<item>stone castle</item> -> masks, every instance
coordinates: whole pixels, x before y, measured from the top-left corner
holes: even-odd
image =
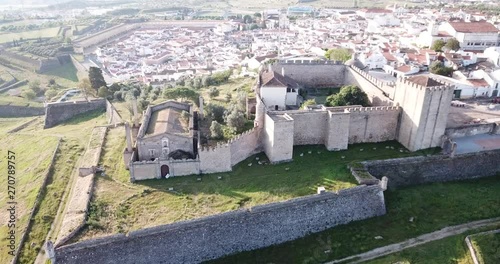
[[[367,93],[373,107],[350,106],[338,107],[312,106],[304,110],[290,110],[276,111],[267,107],[257,91],[256,96],[255,124],[254,128],[225,143],[221,143],[211,149],[198,146],[198,140],[192,132],[197,130],[196,116],[188,106],[173,102],[167,102],[158,106],[150,106],[146,111],[136,142],[135,149],[132,145],[133,137],[127,128],[128,147],[124,152],[125,162],[130,171],[130,181],[176,176],[231,171],[233,166],[254,154],[264,151],[272,164],[292,160],[293,146],[298,145],[323,144],[330,151],[348,149],[348,144],[396,140],[411,151],[441,146],[445,135],[446,123],[454,88],[426,76],[417,76],[401,79],[394,83],[383,83],[355,66],[352,61],[345,64],[333,62],[295,61],[281,61],[272,66],[276,72],[279,69],[305,88],[331,87],[348,84],[357,85]],[[151,114],[158,108],[167,109],[173,109],[164,114],[165,118],[164,122],[173,124],[161,126],[163,132],[155,134],[157,140],[148,146],[143,145],[145,130],[156,131],[149,124],[152,119],[160,120]],[[177,149],[170,147],[179,136],[179,130],[185,135],[182,150],[191,154],[179,159],[172,159],[168,153]],[[182,128],[172,123],[180,108],[191,112],[192,120],[186,123],[189,127]],[[257,81],[255,91],[261,86]],[[168,127],[178,134],[170,133]]]

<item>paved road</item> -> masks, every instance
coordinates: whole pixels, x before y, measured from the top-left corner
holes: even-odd
[[[472,229],[475,229],[483,227],[492,226],[500,223],[500,218],[493,218],[491,219],[481,220],[459,225],[447,227],[437,231],[419,236],[420,237],[413,238],[400,243],[393,244],[375,249],[361,254],[355,255],[342,259],[326,263],[327,264],[331,264],[347,262],[352,263],[359,263],[401,251],[405,249],[421,245],[429,242],[464,233]]]

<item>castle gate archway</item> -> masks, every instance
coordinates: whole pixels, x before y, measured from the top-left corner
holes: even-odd
[[[161,168],[161,177],[164,178],[169,174],[169,166],[167,165],[162,165]]]

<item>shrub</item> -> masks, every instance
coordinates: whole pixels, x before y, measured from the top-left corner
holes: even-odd
[[[222,125],[216,121],[212,121],[210,128],[211,136],[214,139],[222,139],[224,134],[223,132]]]

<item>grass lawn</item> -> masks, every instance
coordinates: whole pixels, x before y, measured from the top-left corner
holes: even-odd
[[[485,234],[471,237],[471,241],[473,246],[475,250],[480,263],[489,264],[496,264],[500,263],[500,233],[494,233],[492,234]]]
[[[72,62],[70,62],[59,67],[43,73],[43,75],[51,76],[51,78],[54,76],[71,81],[76,83],[79,81],[77,75],[77,70]]]
[[[42,200],[39,210],[35,213],[34,222],[27,238],[20,256],[20,263],[33,263],[44,240],[53,222],[60,203],[67,194],[65,191],[67,185],[70,181],[71,175],[73,175],[75,163],[84,152],[88,142],[90,133],[95,125],[101,125],[106,123],[106,119],[104,114],[95,112],[90,113],[78,116],[58,126],[47,129],[43,129],[43,119],[35,123],[22,130],[20,133],[29,133],[38,136],[27,135],[25,136],[39,142],[43,142],[40,138],[47,137],[51,135],[61,136],[63,140],[61,143],[60,150],[57,155],[54,169],[49,176],[49,183],[42,193]],[[29,142],[22,142],[23,147],[30,148]]]
[[[329,152],[322,146],[303,146],[294,148],[294,162],[275,165],[258,165],[257,156],[261,162],[268,160],[263,153],[253,156],[234,167],[232,172],[205,175],[201,176],[202,181],[197,181],[198,176],[190,176],[176,177],[165,180],[156,180],[140,181],[133,184],[129,182],[129,174],[124,167],[122,152],[125,146],[124,128],[111,128],[108,134],[101,158],[101,162],[106,170],[106,176],[97,178],[88,228],[76,240],[80,240],[120,232],[125,232],[142,228],[205,216],[266,203],[281,201],[300,196],[315,194],[318,186],[325,186],[327,190],[337,190],[355,186],[356,182],[347,168],[347,164],[354,160],[380,159],[422,154],[416,153],[399,152],[401,146],[396,142],[391,142],[376,144],[362,144],[351,146],[348,151]],[[393,146],[395,149],[386,149],[385,146]],[[168,191],[169,187],[173,187],[174,191]],[[218,176],[222,176],[222,180],[218,180]]]
[[[335,227],[297,240],[257,250],[239,253],[209,263],[320,263],[362,253],[375,248],[402,241],[449,226],[500,216],[500,175],[492,177],[460,182],[438,183],[409,187],[385,192],[387,211],[386,215]],[[373,239],[377,236],[383,236],[381,240]],[[411,217],[415,218],[413,222],[408,221]]]
[[[465,242],[465,237],[472,234],[489,230],[500,228],[500,224],[495,227],[491,228],[472,230],[462,234],[431,242],[412,248],[407,249],[397,253],[389,255],[371,261],[363,262],[369,264],[402,263],[402,264],[425,263],[445,264],[449,263],[464,264],[473,264],[472,258],[469,250]],[[497,244],[492,244],[489,235],[484,236],[486,244],[483,245],[492,250],[492,253],[500,249],[499,239],[500,235],[497,234]],[[485,264],[492,263],[500,263],[500,258],[496,258],[493,262],[480,262]],[[482,239],[483,236],[477,238]]]
[[[35,203],[35,199],[38,193],[43,180],[44,175],[49,166],[51,158],[57,144],[57,138],[52,136],[46,136],[42,135],[35,137],[28,135],[6,134],[6,131],[15,127],[30,119],[31,118],[15,118],[11,121],[6,118],[1,118],[0,121],[1,128],[0,137],[1,144],[0,149],[1,156],[0,169],[3,173],[7,173],[7,152],[12,150],[15,154],[15,196],[17,221],[16,226],[16,248],[29,220],[29,215]],[[9,200],[7,198],[7,175],[3,175],[6,177],[0,177],[0,184],[3,188],[0,197],[0,208],[4,208],[0,212],[0,219],[2,219],[2,224],[0,227],[0,233],[7,234],[8,230],[5,220],[8,219],[8,213],[5,209]],[[0,263],[9,263],[12,258],[8,255],[7,240],[3,239],[0,242]]]
[[[14,40],[19,40],[20,38],[27,39],[32,39],[41,37],[45,38],[52,37],[56,37],[59,30],[59,27],[54,27],[50,28],[46,28],[38,30],[20,32],[16,33],[8,33],[0,34],[0,43],[12,42]]]

